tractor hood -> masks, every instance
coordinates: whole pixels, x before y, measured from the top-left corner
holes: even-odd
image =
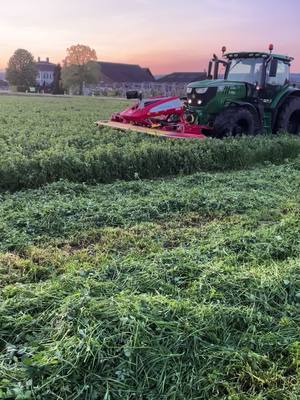
[[[227,101],[234,101],[246,98],[247,92],[247,83],[238,81],[218,80],[206,80],[190,83],[187,87],[187,101],[189,107],[199,107],[203,108],[209,107],[208,112],[212,112],[216,111]]]

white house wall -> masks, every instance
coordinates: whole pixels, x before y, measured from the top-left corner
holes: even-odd
[[[54,78],[54,74],[53,71],[39,71],[38,74],[38,76],[36,80],[39,85],[43,85],[44,83],[48,85],[53,83]]]

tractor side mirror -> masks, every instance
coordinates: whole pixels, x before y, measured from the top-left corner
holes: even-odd
[[[276,77],[277,73],[278,64],[278,60],[276,59],[272,59],[271,61],[270,68],[269,77]]]

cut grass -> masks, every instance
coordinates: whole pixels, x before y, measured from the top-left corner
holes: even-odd
[[[40,189],[1,195],[0,318],[0,398],[26,399],[187,400],[254,400],[277,399],[296,400],[299,396],[300,335],[299,328],[300,282],[300,249],[299,176],[298,161],[280,166],[272,166],[244,171],[213,174],[203,173],[168,180],[120,182],[109,185],[90,186],[76,183],[58,182]]]
[[[108,226],[127,226],[141,222],[178,217],[187,212],[195,212],[202,216],[211,218],[225,215],[242,214],[249,211],[255,219],[256,210],[263,208],[266,220],[282,214],[283,210],[297,209],[298,205],[299,171],[296,163],[277,167],[271,167],[225,174],[209,174],[201,173],[186,177],[169,180],[121,182],[110,185],[89,186],[61,181],[38,190],[25,191],[12,194],[7,193],[1,195],[0,209],[3,216],[0,222],[1,243],[0,250],[11,250],[20,249],[25,245],[46,242],[51,238],[65,238],[79,231]]]

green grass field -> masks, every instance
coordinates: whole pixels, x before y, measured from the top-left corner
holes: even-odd
[[[117,180],[132,180],[137,176],[142,179],[192,173],[199,171],[220,171],[244,168],[265,162],[281,163],[285,160],[297,157],[300,153],[300,140],[282,136],[273,139],[261,137],[247,139],[218,141],[214,140],[200,141],[168,141],[162,138],[147,137],[141,134],[116,132],[108,128],[101,131],[93,123],[101,118],[109,118],[112,112],[124,109],[128,102],[116,100],[100,100],[96,98],[68,98],[14,97],[0,96],[0,146],[1,150],[0,167],[0,190],[17,190],[37,187],[61,179],[77,182],[96,183],[108,183]]]
[[[136,134],[124,134],[107,129],[100,132],[92,125],[94,121],[124,107],[126,103],[113,100],[0,97],[1,186],[0,203],[0,399],[76,400],[298,400],[300,391],[300,194],[300,139],[286,136],[199,142],[173,142]]]

